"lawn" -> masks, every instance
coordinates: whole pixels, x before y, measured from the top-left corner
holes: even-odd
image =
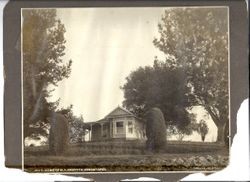
[[[38,147],[30,147],[25,149],[25,155],[24,162],[26,170],[34,172],[40,172],[75,171],[75,172],[82,171],[88,172],[109,171],[188,171],[213,171],[223,169],[228,163],[228,150],[224,147],[215,143],[197,143],[183,142],[179,143],[173,142],[169,142],[164,152],[155,154],[146,152],[138,143],[135,148],[131,143],[128,146],[124,145],[119,145],[120,143],[110,145],[97,143],[77,145],[71,145],[66,153],[62,156],[55,156],[48,154],[48,146]]]

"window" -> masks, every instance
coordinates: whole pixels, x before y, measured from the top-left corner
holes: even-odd
[[[121,122],[116,122],[116,133],[124,133],[124,126],[123,121],[119,121]]]
[[[132,121],[128,121],[128,133],[131,133],[132,135],[133,131],[133,122]]]

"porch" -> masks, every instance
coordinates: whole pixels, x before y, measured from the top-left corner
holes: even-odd
[[[88,126],[87,128],[89,132],[88,131],[88,136],[86,141],[100,141],[118,139],[126,139],[126,125],[125,121],[115,121],[114,119],[110,118],[109,119],[105,119],[94,122],[86,123]]]

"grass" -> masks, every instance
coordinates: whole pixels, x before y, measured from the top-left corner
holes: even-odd
[[[145,147],[145,143],[141,141],[111,142],[105,141],[107,142],[90,142],[79,144],[70,145],[68,150],[65,155],[70,156],[95,155],[110,155],[108,154],[114,155],[133,154],[142,155],[146,154]],[[215,143],[193,142],[183,142],[169,141],[167,144],[163,153],[196,153],[217,152],[215,153],[222,152],[227,152],[226,147],[220,144]],[[25,154],[36,155],[48,155],[48,146],[41,146],[39,147],[25,147]]]
[[[98,142],[96,143],[87,143],[79,145],[71,145],[66,153],[62,156],[52,156],[48,151],[48,146],[32,147],[25,148],[25,156],[24,161],[26,169],[33,172],[40,171],[46,172],[46,169],[56,168],[63,169],[69,168],[82,169],[88,168],[95,169],[101,168],[110,171],[172,171],[176,170],[180,171],[191,170],[204,170],[208,171],[221,169],[227,165],[228,159],[228,150],[222,145],[214,143],[175,142],[169,142],[165,150],[161,153],[155,154],[149,153],[144,150],[144,144],[136,142],[104,142],[102,143]]]

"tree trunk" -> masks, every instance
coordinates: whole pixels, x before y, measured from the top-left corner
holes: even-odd
[[[206,141],[205,140],[205,135],[201,135],[202,142]]]
[[[209,107],[204,106],[210,115],[215,124],[216,125],[218,130],[217,131],[217,138],[216,142],[218,143],[222,143],[226,144],[226,140],[224,139],[228,139],[225,137],[227,137],[227,133],[226,133],[228,130],[228,128],[227,129],[225,128],[229,126],[228,125],[228,120],[222,117],[219,117],[214,114]]]
[[[221,124],[217,125],[218,130],[217,131],[217,142],[220,143],[225,143],[225,131],[226,123]]]
[[[225,126],[224,135],[224,141],[226,146],[229,147],[229,122],[226,122]]]

